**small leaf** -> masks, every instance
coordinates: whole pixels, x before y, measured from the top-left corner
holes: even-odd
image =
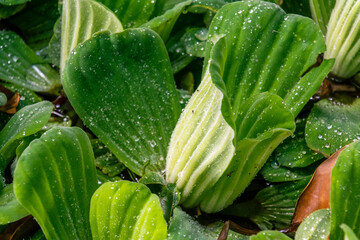
[[[63,0],[62,20],[61,45],[60,73],[64,68],[65,64],[72,50],[78,45],[91,38],[93,34],[102,31],[109,31],[112,33],[121,32],[123,28],[119,20],[114,14],[101,4],[92,0]]]
[[[329,236],[330,232],[330,210],[328,209],[321,209],[314,212],[307,217],[300,225],[297,231],[296,230],[295,240],[314,240],[325,239]]]
[[[3,102],[4,100],[4,104],[0,105],[0,111],[3,112],[10,114],[15,114],[17,110],[18,105],[20,100],[20,96],[19,93],[15,92],[15,93],[7,96],[10,98],[7,98],[7,97],[4,93],[0,92],[0,93],[2,97]]]
[[[312,17],[316,23],[320,26],[320,28],[324,34],[325,35],[326,35],[328,23],[330,18],[331,13],[335,5],[336,1],[337,0],[310,0],[310,5],[311,13]]]
[[[327,50],[324,55],[325,59],[335,58],[335,63],[331,72],[341,78],[350,78],[360,71],[360,46],[359,42],[360,28],[360,21],[358,20],[360,15],[360,5],[358,0],[337,0],[333,10],[332,11],[328,24],[328,28],[326,36],[326,42]]]
[[[345,235],[344,240],[357,240],[359,239],[355,234],[351,228],[345,224],[341,224],[340,227],[344,232]]]
[[[357,237],[360,237],[360,217],[358,213],[360,210],[360,178],[359,180],[360,172],[360,142],[358,141],[353,143],[341,152],[333,169],[331,176],[331,191],[330,195],[331,217],[331,229],[330,240],[344,239],[344,233],[339,227],[341,224],[345,224],[349,226]]]
[[[111,35],[107,33],[101,34],[91,39],[76,49],[76,53],[72,54],[64,70],[63,81],[65,91],[71,103],[82,120],[125,166],[138,175],[153,171],[160,172],[164,169],[167,150],[170,137],[180,113],[180,98],[175,86],[170,64],[165,47],[160,37],[149,29],[130,29],[120,33]]]
[[[93,154],[90,142],[85,132],[78,128],[57,127],[50,130],[43,134],[40,139],[33,140],[28,148],[24,151],[19,159],[14,175],[14,189],[16,196],[19,201],[29,213],[33,215],[41,227],[47,239],[91,239],[90,223],[89,222],[90,200],[92,195],[98,187]]]
[[[91,200],[90,219],[92,233],[93,239],[107,239],[111,240],[120,239],[124,239],[135,240],[140,239],[144,240],[149,239],[157,239],[161,240],[166,238],[167,234],[167,228],[158,197],[149,190],[145,185],[126,181],[120,181],[116,182],[103,184],[94,194]]]
[[[0,47],[3,51],[0,51],[0,65],[3,65],[0,69],[0,77],[1,79],[14,84],[19,85],[34,91],[41,92],[48,92],[52,90],[60,84],[59,74],[48,65],[29,48],[19,36],[12,32],[8,31],[0,31]]]
[[[4,106],[7,102],[7,96],[2,92],[0,92],[0,106]]]
[[[8,184],[4,189],[0,190],[0,225],[4,225],[9,223],[14,222],[29,215],[29,214],[17,200],[13,191],[13,184]]]
[[[360,138],[360,129],[358,121],[360,117],[360,99],[355,99],[353,103],[349,105],[334,102],[324,99],[314,105],[308,118],[305,130],[305,139],[308,146],[314,150],[322,153],[326,156],[329,156],[346,145]]]
[[[316,170],[312,178],[309,183],[300,196],[298,201],[296,205],[295,211],[290,228],[295,228],[308,216],[313,212],[319,209],[330,208],[330,191],[331,177],[331,173],[340,153],[345,149],[345,147],[338,151],[320,165]]]
[[[252,236],[248,239],[251,240],[270,240],[268,239],[275,240],[290,240],[292,239],[282,233],[277,231],[272,231],[268,230],[266,231],[262,231],[257,234],[258,235]]]

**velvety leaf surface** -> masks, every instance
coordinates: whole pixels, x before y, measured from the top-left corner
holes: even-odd
[[[183,1],[179,3],[172,8],[165,12],[164,14],[157,17],[142,25],[141,27],[149,28],[153,30],[159,34],[165,42],[166,42],[178,18],[186,6],[190,5],[192,1],[190,0],[186,0],[188,1]]]
[[[32,135],[42,129],[42,128],[49,119],[53,106],[50,102],[43,101],[38,103],[24,107],[13,116],[6,125],[0,132],[0,175],[3,175],[5,169],[9,163],[15,152],[15,148],[19,144],[15,141],[26,136]]]
[[[329,236],[330,232],[330,210],[328,209],[322,209],[314,212],[307,217],[300,225],[296,232],[295,239],[296,240],[314,240],[325,239]]]
[[[330,195],[331,217],[331,230],[330,239],[344,239],[344,232],[338,227],[342,224],[348,225],[354,232],[354,233],[358,238],[360,235],[360,218],[359,214],[360,208],[359,204],[360,200],[360,142],[358,141],[349,146],[341,152],[333,169],[331,176],[331,190]]]
[[[30,214],[24,209],[24,208],[17,200],[13,191],[13,184],[8,184],[4,189],[0,190],[0,224],[3,225],[13,222],[14,222],[28,215]]]
[[[123,29],[122,25],[114,13],[109,10],[101,4],[92,0],[63,0],[62,16],[61,49],[60,72],[61,70],[61,73],[67,60],[71,52],[76,46],[92,37],[93,34],[102,31],[107,31],[114,33],[122,31]]]
[[[116,182],[103,184],[94,194],[91,200],[90,220],[93,239],[110,239],[108,240],[124,239],[135,240],[140,239],[145,240],[149,239],[160,240],[164,240],[167,235],[167,228],[166,224],[158,197],[149,190],[145,185],[126,181],[120,181]]]
[[[117,34],[101,34],[86,42],[75,50],[76,54],[72,54],[64,72],[63,80],[64,88],[69,99],[76,111],[85,123],[97,136],[129,169],[140,176],[145,172],[160,171],[164,169],[169,140],[180,113],[180,99],[175,87],[170,64],[165,47],[160,37],[151,30],[143,29],[133,29]]]
[[[39,92],[47,92],[60,85],[60,81],[59,76],[55,70],[54,70],[39,57],[34,51],[29,48],[19,36],[12,32],[8,31],[0,31],[0,65],[2,66],[0,69],[0,77],[1,79],[14,84],[19,85],[31,90]]]
[[[341,78],[350,78],[360,71],[360,23],[359,19],[360,13],[360,3],[356,0],[337,0],[328,23],[328,28],[326,36],[326,42],[327,50],[324,55],[325,59],[335,58],[335,63],[331,72]]]
[[[168,232],[168,236],[167,240],[214,240],[218,239],[218,236],[221,230],[223,224],[218,223],[208,226],[204,226],[200,224],[187,214],[179,208],[174,208],[174,214],[171,220]],[[228,235],[227,240],[236,240],[234,239],[247,240],[248,237],[234,232],[230,230]]]
[[[314,20],[320,27],[325,36],[327,31],[327,27],[330,17],[331,13],[335,5],[336,1],[337,0],[310,0],[310,5],[311,13],[312,17]]]
[[[308,146],[314,150],[322,153],[326,156],[329,156],[344,146],[360,138],[360,129],[358,120],[360,119],[360,100],[356,99],[353,103],[348,105],[329,101],[330,100],[323,100],[315,104],[307,120],[307,123],[305,129],[305,139]]]
[[[85,132],[78,128],[72,128],[58,127],[50,130],[43,134],[40,139],[33,140],[28,148],[24,151],[19,159],[14,175],[14,189],[16,196],[19,201],[29,213],[33,215],[41,227],[47,239],[91,239],[90,223],[89,222],[90,200],[98,186],[94,161],[94,156],[92,151],[90,142]]]

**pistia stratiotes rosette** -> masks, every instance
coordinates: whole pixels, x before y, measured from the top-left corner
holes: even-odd
[[[330,60],[322,62],[320,66],[307,71],[316,61],[317,56],[325,50],[325,44],[321,31],[310,19],[296,15],[287,14],[274,4],[258,1],[245,1],[228,4],[219,10],[211,24],[206,49],[205,65],[201,84],[190,100],[182,114],[173,133],[168,152],[166,169],[167,181],[176,183],[178,189],[182,194],[182,202],[185,207],[194,207],[199,205],[204,212],[216,212],[231,204],[245,189],[260,169],[274,149],[287,137],[293,133],[295,126],[294,119],[309,99],[316,91],[334,63]]]

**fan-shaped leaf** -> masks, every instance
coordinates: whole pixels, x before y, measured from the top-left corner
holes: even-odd
[[[101,4],[92,0],[63,0],[62,20],[61,49],[60,71],[62,72],[66,61],[68,58],[71,52],[76,46],[92,37],[93,34],[98,32],[107,30],[113,33],[119,32],[123,30],[123,28],[119,20],[114,14]]]
[[[103,184],[94,194],[91,200],[90,220],[93,239],[107,239],[111,240],[124,239],[134,240],[140,239],[145,240],[149,239],[160,240],[165,239],[167,235],[167,228],[166,224],[158,197],[149,190],[145,185],[126,181],[120,181],[116,182]]]
[[[34,52],[29,48],[19,36],[12,32],[8,31],[0,31],[0,65],[2,66],[0,69],[0,77],[1,79],[14,84],[19,85],[31,90],[39,92],[47,92],[52,90],[60,84],[59,75]]]
[[[152,31],[147,29],[132,29],[115,35],[103,34],[99,35],[86,42],[75,50],[76,54],[72,54],[64,72],[63,82],[65,90],[70,101],[79,115],[85,123],[129,169],[141,176],[144,172],[160,171],[164,169],[166,153],[171,133],[180,114],[180,100],[174,82],[170,64],[165,47],[160,37]]]
[[[91,239],[90,223],[89,222],[90,200],[92,195],[98,187],[93,153],[90,142],[85,132],[78,128],[57,127],[50,130],[43,134],[40,139],[33,140],[27,149],[24,151],[19,159],[14,175],[14,190],[17,198],[27,211],[32,214],[40,225],[47,239]]]

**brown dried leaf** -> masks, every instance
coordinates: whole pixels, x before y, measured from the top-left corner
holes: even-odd
[[[19,103],[20,97],[19,93],[15,92],[15,93],[12,92],[8,89],[0,85],[0,92],[3,92],[6,96],[8,100],[6,104],[4,106],[0,106],[0,111],[3,112],[10,114],[15,114],[17,110],[18,109],[16,109]]]
[[[319,209],[330,208],[330,196],[331,174],[332,170],[336,162],[339,155],[347,146],[345,146],[332,155],[317,168],[312,178],[309,183],[303,191],[299,198],[295,208],[295,211],[290,227],[284,231],[287,232],[294,232],[303,220],[313,212]]]

